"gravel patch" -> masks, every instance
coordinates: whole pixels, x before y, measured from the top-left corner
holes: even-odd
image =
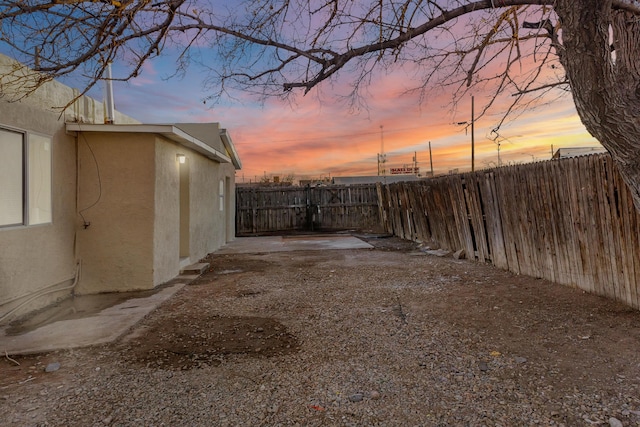
[[[113,345],[0,360],[0,419],[10,426],[530,426],[640,426],[640,312],[583,292],[466,261],[427,255],[403,244],[394,250],[388,239],[376,249],[211,256],[212,269],[144,319],[127,337]]]

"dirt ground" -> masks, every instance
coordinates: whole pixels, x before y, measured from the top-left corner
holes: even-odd
[[[374,250],[358,250],[209,256],[210,269],[135,327],[128,336],[110,346],[21,357],[0,359],[0,414],[19,425],[135,425],[146,414],[144,425],[609,425],[640,426],[640,313],[613,301],[534,278],[519,276],[486,265],[423,254],[416,244],[392,238],[370,238]],[[218,378],[206,393],[223,393],[208,403],[219,409],[199,418],[177,401],[170,401],[178,414],[153,415],[152,405],[133,416],[118,408],[130,400],[114,388],[140,388],[140,393],[151,393],[151,385],[131,381],[132,372],[171,373],[173,380],[194,381],[191,390],[206,378]],[[276,376],[280,388],[289,383],[294,391],[273,391],[270,398],[280,406],[274,412],[256,396],[272,385]],[[221,379],[229,377],[235,371],[235,385],[250,377],[240,396]],[[44,367],[53,361],[61,364],[60,370],[45,374]],[[309,369],[332,379],[308,380]],[[342,391],[343,401],[327,397],[334,388]],[[109,381],[94,378],[100,368],[109,373]],[[88,383],[81,393],[74,392],[84,379]],[[87,393],[95,398],[84,401]]]

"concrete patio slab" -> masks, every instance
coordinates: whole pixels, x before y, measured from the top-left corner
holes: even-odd
[[[127,298],[127,294],[119,294],[119,303],[91,312],[79,313],[72,307],[68,309],[66,314],[60,315],[58,320],[34,326],[23,331],[18,327],[3,326],[0,330],[0,353],[10,355],[31,354],[103,344],[115,341],[159,305],[171,297],[186,284],[177,283],[160,289],[144,297],[134,298],[140,293],[130,293],[131,297]],[[75,301],[71,301],[66,304],[99,307],[112,301],[115,295],[109,294],[74,297]],[[48,310],[55,310],[54,306]]]
[[[349,235],[334,235],[305,235],[281,236],[240,237],[221,248],[214,254],[268,253],[266,252],[281,252],[298,251],[317,250],[350,249],[373,249],[373,246],[356,237]]]

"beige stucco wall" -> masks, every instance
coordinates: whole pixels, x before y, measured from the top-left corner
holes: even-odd
[[[233,196],[234,191],[224,191],[224,200],[220,199],[219,185],[220,179],[224,183],[228,177],[233,184],[235,177],[235,170],[231,164],[215,164],[216,167],[211,167],[212,161],[201,156],[193,158],[191,170],[191,239],[190,244],[191,258],[195,261],[216,250],[234,238],[234,232],[228,233],[228,224],[235,221],[235,201],[230,212],[226,203],[226,199]],[[224,210],[220,210],[220,201],[224,203]]]
[[[80,97],[72,104],[67,106],[69,102],[78,96],[79,91],[56,81],[50,81],[25,97],[24,89],[30,87],[30,82],[34,78],[25,77],[17,80],[17,76],[28,76],[30,71],[22,66],[14,60],[0,53],[0,82],[2,86],[2,99],[11,103],[9,105],[22,105],[31,107],[33,115],[27,117],[33,121],[45,121],[49,123],[56,123],[59,127],[64,120],[69,121],[91,123],[104,123],[104,110],[102,102],[86,96]],[[115,121],[122,124],[127,123],[140,123],[133,118],[116,111],[115,116]],[[55,120],[51,119],[51,115],[42,116],[37,112],[45,110],[52,112],[55,116]],[[64,115],[60,114],[64,111]]]
[[[153,250],[155,182],[155,147],[153,134],[111,134],[82,132],[79,137],[78,149],[79,165],[78,208],[90,226],[78,230],[78,256],[82,264],[82,275],[76,291],[80,294],[153,288]]]
[[[235,170],[232,164],[221,164],[161,137],[156,137],[156,194],[155,207],[156,211],[154,245],[155,263],[155,285],[163,283],[178,275],[180,264],[180,165],[177,160],[177,154],[184,154],[187,162],[182,167],[188,171],[189,195],[189,234],[188,239],[189,243],[188,258],[183,264],[196,262],[234,238],[235,204],[235,192],[231,189],[231,198],[224,211],[220,211],[219,183],[220,179],[234,185]]]
[[[78,132],[78,136],[66,133],[64,120],[81,123],[103,123],[102,104],[83,96],[61,113],[61,108],[78,92],[57,82],[51,82],[26,98],[9,104],[10,95],[0,99],[0,126],[36,133],[52,137],[52,200],[53,220],[51,224],[0,228],[0,324],[71,294],[73,284],[77,294],[148,289],[173,279],[180,272],[180,167],[176,159],[178,153],[187,154],[188,160],[189,205],[188,258],[181,263],[195,262],[234,238],[235,208],[235,170],[232,164],[221,164],[164,137],[148,133]],[[225,209],[220,212],[219,181],[225,182]],[[0,54],[0,76],[13,62]],[[116,123],[139,123],[133,119],[116,112]]]
[[[225,174],[229,179],[227,185],[227,195],[226,199],[228,215],[227,217],[226,232],[227,242],[235,240],[236,234],[236,179],[235,177],[236,169],[230,165],[225,165],[224,170],[225,170]]]
[[[52,141],[52,222],[48,224],[0,228],[0,324],[6,323],[20,316],[70,295],[76,272],[75,237],[76,229],[76,143],[74,136],[66,134],[64,120],[103,121],[102,104],[86,97],[82,97],[61,114],[63,108],[78,92],[57,82],[49,82],[25,98],[23,93],[11,92],[20,90],[20,85],[12,85],[7,78],[1,80],[3,95],[0,99],[0,126],[51,137]],[[14,60],[0,54],[0,76],[10,70],[20,70]],[[123,123],[137,123],[134,119],[118,113],[117,118]]]
[[[221,236],[221,217],[218,207],[218,181],[220,174],[220,167],[208,168],[207,164],[212,162],[200,156],[190,156],[191,186],[190,208],[191,220],[190,254],[192,259],[202,257],[219,246],[224,240]]]
[[[177,145],[158,136],[155,140],[155,158],[156,166],[155,189],[155,202],[154,206],[156,214],[154,220],[154,274],[153,281],[155,285],[161,284],[175,277],[179,272],[179,220],[179,165],[176,157],[178,153],[185,151],[179,149]]]
[[[51,292],[72,285],[75,271],[74,241],[75,227],[75,188],[76,182],[75,169],[75,143],[73,138],[66,135],[56,113],[43,111],[26,103],[9,104],[0,100],[0,125],[33,132],[52,137],[52,218],[52,223],[32,226],[20,226],[0,229],[0,324],[24,313],[46,305],[70,293],[70,289],[56,292]]]
[[[181,266],[180,247],[180,166],[176,154],[186,154],[187,162],[184,166],[188,172],[189,194],[188,223],[189,245],[188,258],[182,260],[183,265],[196,262],[233,238],[233,233],[228,234],[228,224],[234,222],[234,203],[220,212],[219,181],[233,183],[234,169],[232,165],[218,163],[163,137],[150,134],[84,132],[79,140],[79,207],[91,206],[100,196],[100,202],[83,212],[84,218],[92,224],[85,230],[78,231],[78,251],[82,266],[82,276],[77,289],[77,293],[87,293],[149,289],[171,280],[179,274]]]

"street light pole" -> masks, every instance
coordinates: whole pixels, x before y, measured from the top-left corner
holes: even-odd
[[[429,141],[429,149],[430,163],[431,177],[435,176],[434,175],[433,168],[432,151],[431,146],[431,141]]]
[[[466,121],[456,123],[459,125],[463,125],[468,126],[470,123],[471,131],[471,171],[474,172],[475,168],[475,152],[474,129],[475,119],[474,108],[474,96],[471,97],[471,122]],[[465,130],[467,129],[465,126]]]

